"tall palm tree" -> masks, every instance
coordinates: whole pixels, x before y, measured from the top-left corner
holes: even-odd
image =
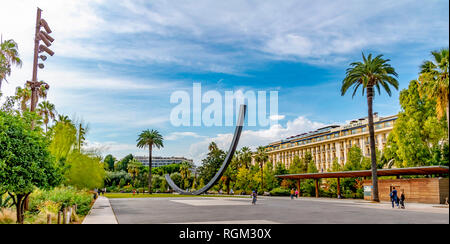
[[[152,151],[153,147],[159,148],[164,147],[163,144],[163,138],[161,134],[156,130],[151,130],[151,131],[147,129],[140,134],[137,140],[137,147],[142,148],[147,148],[148,146],[149,152],[149,175],[148,179],[149,187],[149,194],[152,194]]]
[[[9,76],[11,73],[11,68],[14,64],[15,65],[20,67],[22,65],[22,61],[19,57],[18,50],[18,46],[16,42],[14,40],[10,39],[11,40],[0,40],[0,91],[1,89],[2,81],[5,80],[6,82],[6,76]]]
[[[375,138],[373,116],[373,101],[375,94],[374,89],[377,88],[379,94],[381,94],[381,87],[386,91],[389,96],[391,96],[390,86],[392,86],[396,89],[398,89],[398,82],[396,79],[398,75],[393,67],[388,63],[391,60],[382,58],[383,55],[379,55],[372,59],[372,54],[369,54],[366,58],[363,52],[363,62],[355,62],[350,64],[351,67],[346,70],[346,76],[342,82],[341,95],[344,96],[347,91],[351,86],[354,89],[352,97],[356,94],[357,90],[361,85],[362,94],[366,93],[367,97],[368,111],[368,120],[370,145],[371,165],[372,171],[373,197],[373,201],[379,202],[378,188],[377,169],[375,143]]]
[[[55,120],[56,114],[55,105],[47,101],[42,101],[38,106],[38,108],[37,113],[44,118],[45,130],[46,134],[48,129],[48,124],[50,119]]]
[[[263,171],[264,163],[268,160],[268,156],[266,152],[266,150],[264,146],[259,146],[254,156],[255,162],[259,164],[261,171],[261,189],[263,190],[264,185],[263,178]]]
[[[449,123],[450,125],[449,116],[449,77],[448,73],[449,67],[449,48],[443,48],[442,50],[430,52],[435,59],[432,61],[424,61],[420,68],[420,74],[419,78],[421,94],[426,96],[432,99],[436,99],[436,109],[437,115],[439,119],[446,115],[447,119],[448,133],[450,133]]]

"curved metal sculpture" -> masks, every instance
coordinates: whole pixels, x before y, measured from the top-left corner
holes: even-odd
[[[226,157],[219,170],[209,182],[202,188],[194,192],[189,192],[182,189],[177,186],[170,177],[169,173],[165,175],[165,178],[170,187],[175,191],[181,194],[186,195],[199,195],[204,193],[210,189],[214,184],[216,184],[227,168],[233,157],[240,138],[240,137],[244,123],[246,111],[246,105],[240,105],[240,111],[238,121],[235,131],[234,136]]]

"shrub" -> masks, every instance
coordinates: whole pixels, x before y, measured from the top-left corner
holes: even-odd
[[[57,212],[56,209],[61,210],[62,208],[71,206],[75,204],[77,205],[77,214],[83,216],[87,214],[90,209],[90,205],[93,199],[92,194],[86,191],[76,189],[72,187],[58,187],[52,190],[43,191],[38,189],[31,194],[29,203],[30,211],[37,213],[45,211]]]
[[[273,196],[288,196],[290,195],[290,191],[289,189],[278,187],[280,188],[275,188],[269,193]]]

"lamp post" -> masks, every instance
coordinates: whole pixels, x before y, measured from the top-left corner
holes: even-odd
[[[38,100],[38,91],[40,87],[44,85],[46,89],[49,89],[49,85],[46,83],[41,81],[37,81],[37,68],[44,69],[44,63],[38,63],[40,57],[43,62],[48,58],[44,55],[38,55],[42,52],[45,52],[53,57],[54,53],[49,47],[55,39],[48,34],[53,33],[45,20],[41,18],[41,14],[42,10],[39,8],[37,8],[36,24],[35,33],[34,57],[33,62],[33,72],[31,81],[26,81],[30,88],[32,92],[31,101],[31,112],[35,111]],[[41,40],[45,44],[39,44]],[[42,26],[45,30],[40,30]],[[34,121],[33,126],[34,128]]]

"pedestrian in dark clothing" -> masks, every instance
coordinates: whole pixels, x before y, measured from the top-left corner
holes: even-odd
[[[403,191],[402,192],[400,198],[400,202],[402,210],[403,209],[405,209],[405,204],[404,203],[405,199],[405,195]]]
[[[392,208],[394,208],[394,201],[397,206],[398,207],[399,207],[398,196],[397,191],[394,186],[393,189],[391,193],[390,194],[392,204]]]
[[[251,197],[252,195],[252,205],[256,205],[257,195],[256,189],[254,192],[253,190]]]

